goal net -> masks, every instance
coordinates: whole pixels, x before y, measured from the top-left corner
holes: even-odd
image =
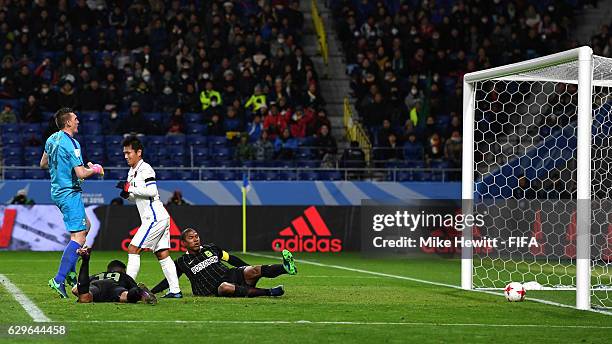
[[[467,238],[498,238],[498,246],[478,249],[463,248],[462,287],[472,289],[501,289],[512,280],[525,283],[527,288],[543,290],[576,290],[576,307],[583,309],[594,307],[612,308],[612,202],[609,197],[612,193],[612,59],[594,56],[590,48],[584,47],[528,61],[468,74],[464,78],[464,153],[462,191],[464,200],[469,200],[466,211],[484,215],[485,224],[462,234]]]

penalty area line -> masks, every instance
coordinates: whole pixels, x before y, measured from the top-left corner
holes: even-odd
[[[6,289],[15,299],[27,313],[31,317],[34,322],[51,322],[51,319],[46,316],[39,307],[34,304],[28,297],[3,274],[0,274],[0,282]]]
[[[296,262],[323,267],[331,268],[379,276],[396,279],[406,280],[418,283],[432,285],[461,290],[482,293],[499,296],[503,296],[503,293],[486,290],[464,290],[461,286],[426,280],[410,277],[390,274],[360,269],[337,265],[320,263],[301,259],[295,259]],[[574,306],[531,297],[527,297],[526,300],[540,303],[548,305],[577,310],[578,309]],[[277,259],[279,257],[269,255],[249,252],[246,252],[245,254],[258,257]],[[612,312],[595,309],[588,309],[589,312],[597,313],[607,315],[612,315]]]
[[[247,325],[257,324],[302,325],[332,325],[365,326],[430,326],[453,327],[489,327],[512,328],[552,328],[575,329],[612,329],[612,326],[574,325],[557,325],[535,324],[500,324],[478,323],[446,323],[424,322],[373,322],[351,321],[313,321],[303,320],[289,321],[263,320],[259,321],[255,320],[236,321],[228,320],[69,320],[60,322],[65,323],[143,323],[184,324],[221,324],[238,325],[242,324]]]

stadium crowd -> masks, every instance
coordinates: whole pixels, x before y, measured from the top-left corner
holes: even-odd
[[[51,115],[60,107],[71,107],[79,112],[81,121],[79,140],[85,147],[84,151],[105,164],[125,163],[109,145],[102,153],[93,148],[100,142],[115,142],[117,135],[142,134],[149,138],[163,135],[188,138],[154,139],[147,143],[148,155],[159,162],[178,151],[167,148],[166,144],[182,146],[181,159],[174,159],[173,164],[188,165],[189,146],[196,148],[196,165],[213,160],[291,160],[296,158],[321,161],[328,155],[335,156],[336,146],[313,64],[300,46],[304,20],[297,0],[188,1],[184,0],[162,1],[6,0],[0,2],[0,47],[2,51],[0,74],[0,102],[3,106],[0,116],[4,147],[26,145],[40,148],[46,137],[56,130]],[[6,165],[29,164],[33,161],[19,159],[22,152],[4,154]]]
[[[299,0],[174,0],[170,1],[0,0],[0,48],[2,52],[0,71],[0,123],[4,165],[35,165],[43,141],[56,130],[51,116],[59,107],[71,107],[79,111],[82,124],[79,138],[90,158],[112,166],[124,164],[118,148],[119,136],[131,134],[146,135],[147,159],[154,164],[177,166],[265,166],[267,161],[276,161],[272,168],[293,165],[300,167],[365,167],[364,152],[353,142],[336,164],[337,148],[313,63],[301,47],[304,17],[299,8]],[[461,128],[462,76],[468,72],[527,59],[574,47],[568,35],[574,10],[585,4],[577,0],[462,0],[328,0],[343,47],[355,106],[375,145],[372,158],[376,166],[449,168],[460,167],[462,139]],[[610,57],[612,49],[608,26],[592,38],[594,53]],[[14,178],[32,176],[15,173]]]
[[[573,10],[583,5],[576,1],[551,0],[535,1],[494,0],[490,1],[472,0],[454,1],[388,0],[372,1],[330,0],[337,32],[342,43],[356,109],[375,146],[375,159],[386,161],[406,159],[412,162],[408,167],[461,167],[462,118],[462,76],[469,72],[533,58],[573,47],[568,35],[572,22]],[[600,37],[599,42],[610,42],[610,37]]]

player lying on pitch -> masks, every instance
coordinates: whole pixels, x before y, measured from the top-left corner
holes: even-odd
[[[77,296],[79,303],[104,302],[110,302],[133,303],[140,301],[151,304],[155,304],[157,300],[154,294],[150,292],[144,284],[137,284],[130,276],[125,273],[126,268],[125,264],[120,261],[116,260],[111,261],[107,267],[107,271],[95,275],[89,276],[90,248],[84,247],[77,250],[78,255],[81,256],[81,265],[78,278],[78,284],[72,288],[72,293]]]
[[[207,296],[211,295],[233,297],[279,296],[284,295],[284,289],[282,285],[269,289],[256,288],[256,285],[261,277],[274,278],[284,274],[296,275],[297,271],[292,254],[288,250],[283,250],[283,264],[250,266],[240,258],[232,255],[213,244],[201,244],[199,235],[195,229],[187,228],[181,234],[181,243],[187,249],[186,253],[175,260],[176,268],[178,276],[187,275],[192,287],[193,294],[199,296]],[[168,288],[168,282],[164,279],[151,290],[155,294]],[[229,263],[235,268],[228,268],[223,262]]]

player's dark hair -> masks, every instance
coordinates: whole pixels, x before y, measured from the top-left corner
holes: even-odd
[[[128,136],[130,137],[125,138],[123,142],[123,147],[130,147],[136,152],[140,149],[143,155],[144,153],[144,147],[142,143],[137,137],[133,136]]]
[[[186,237],[187,236],[189,232],[196,232],[196,230],[192,228],[185,228],[181,233],[180,237],[181,241],[185,241]]]
[[[138,287],[134,287],[129,290],[127,296],[127,301],[130,303],[136,303],[141,300],[141,289]]]
[[[117,272],[120,270],[121,270],[125,271],[127,267],[126,266],[122,261],[116,260],[112,260],[107,266],[107,272]]]
[[[64,108],[60,108],[54,115],[55,123],[60,130],[62,130],[65,126],[67,122],[70,118],[70,114],[74,112],[71,108],[65,107]]]

